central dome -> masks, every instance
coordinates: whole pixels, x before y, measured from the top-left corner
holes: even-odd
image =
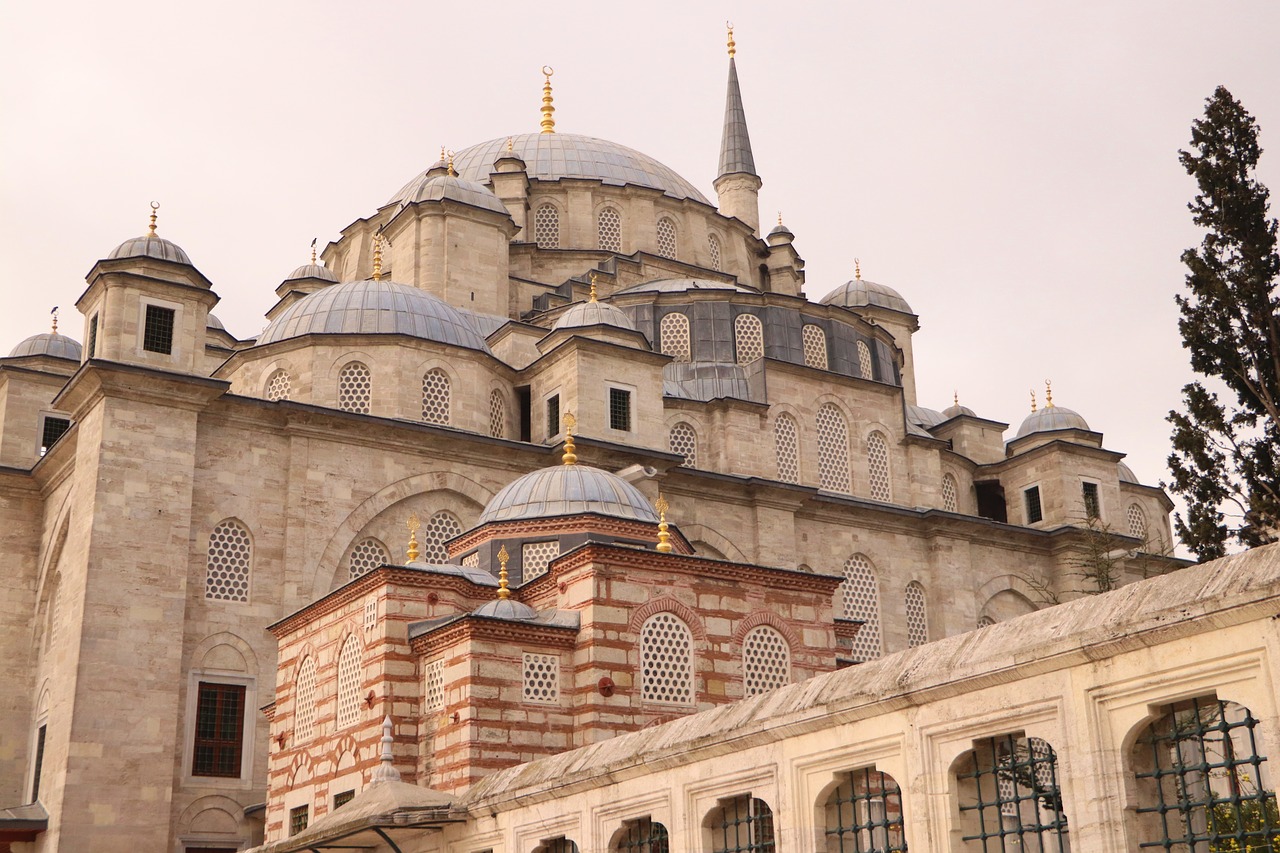
[[[479,524],[522,519],[535,519],[589,513],[657,524],[658,516],[644,495],[630,483],[615,474],[585,465],[558,465],[526,474],[504,487],[486,506],[479,520]]]

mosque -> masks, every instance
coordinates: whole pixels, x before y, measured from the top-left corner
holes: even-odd
[[[778,730],[819,738],[807,685],[882,702],[868,719],[905,731],[883,703],[919,682],[922,696],[966,672],[989,688],[1022,684],[1037,701],[1053,694],[1030,651],[1069,642],[1056,613],[1074,614],[1082,654],[1118,654],[1133,625],[1161,618],[1149,594],[1140,611],[1107,602],[1173,579],[1168,496],[1139,480],[1083,416],[1044,397],[1016,427],[953,402],[941,411],[917,402],[912,340],[919,318],[898,290],[861,278],[811,284],[788,226],[760,222],[759,188],[730,30],[727,98],[713,200],[656,159],[614,142],[557,131],[550,68],[545,70],[540,128],[447,152],[280,282],[262,334],[239,340],[217,320],[215,286],[164,232],[154,205],[146,232],[117,245],[88,271],[79,341],[55,329],[20,341],[0,363],[0,674],[0,850],[232,851],[266,843],[272,850],[668,850],[743,850],[810,849],[780,803],[800,790],[723,756],[767,747]],[[1039,715],[972,728],[969,786],[979,796],[956,840],[983,815],[1041,833],[1067,826],[1046,788],[1063,734],[1036,736]],[[917,785],[902,755],[871,751],[814,797],[836,797],[837,842],[865,837],[880,845],[820,849],[897,850],[934,830],[893,792]],[[706,758],[694,791],[659,815],[640,766],[669,774]],[[588,820],[553,798],[584,749],[611,772],[569,792],[597,803]],[[1211,705],[1234,733],[1253,735],[1258,717],[1274,725],[1274,697]],[[1267,548],[1221,572],[1270,577]],[[607,785],[630,785],[636,808],[610,811]],[[1200,605],[1195,630],[1221,630],[1231,619]],[[986,824],[953,849],[982,851],[997,833]],[[1209,700],[1194,686],[1148,704]],[[503,802],[546,813],[503,823]],[[986,699],[940,700],[953,716]],[[772,732],[732,744],[735,727]],[[396,842],[383,823],[414,829]]]

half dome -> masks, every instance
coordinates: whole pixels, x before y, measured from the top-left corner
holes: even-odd
[[[914,313],[903,297],[893,288],[878,283],[860,279],[855,279],[840,285],[820,300],[822,304],[839,306],[851,309],[868,306],[874,306],[909,314]]]
[[[190,265],[192,261],[182,248],[172,241],[153,235],[147,235],[126,240],[113,249],[107,257],[108,260],[142,257],[147,257]]]
[[[1083,417],[1078,413],[1068,408],[1057,406],[1049,406],[1032,413],[1025,418],[1019,428],[1015,438],[1020,438],[1034,433],[1070,429],[1090,430],[1089,426]]]
[[[657,523],[658,517],[651,504],[637,488],[615,474],[589,466],[577,464],[548,467],[524,475],[506,486],[489,502],[479,519],[479,524],[524,519],[535,519],[591,513],[609,517]]]
[[[8,357],[45,356],[80,361],[82,356],[82,348],[80,343],[69,337],[59,334],[46,332],[29,337],[17,344],[10,353]]]

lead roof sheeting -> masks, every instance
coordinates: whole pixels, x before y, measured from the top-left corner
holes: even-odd
[[[657,515],[643,495],[633,486],[611,473],[584,465],[561,465],[539,470],[523,476],[502,489],[487,506],[480,518],[480,523],[519,519],[543,518],[592,512],[602,515],[657,523]]]
[[[52,333],[42,333],[25,339],[15,346],[8,357],[17,357],[41,355],[78,361],[82,358],[82,348],[80,343],[66,336]]]
[[[730,58],[725,113],[718,173],[719,176],[736,173],[757,174],[751,147],[734,58]]]
[[[156,236],[143,236],[124,241],[119,245],[108,255],[108,259],[116,259],[138,257],[151,257],[191,265],[191,261],[189,257],[181,247],[169,240]]]

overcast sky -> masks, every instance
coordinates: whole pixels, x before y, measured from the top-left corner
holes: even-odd
[[[554,65],[557,129],[608,138],[647,153],[681,173],[712,198],[727,72],[723,22],[735,21],[739,69],[767,223],[781,210],[807,263],[807,294],[815,300],[851,277],[856,255],[866,278],[896,287],[921,317],[915,347],[920,403],[943,409],[954,391],[980,415],[1017,425],[1028,411],[1028,390],[1052,378],[1056,403],[1078,410],[1149,484],[1166,477],[1169,428],[1163,419],[1190,375],[1177,331],[1173,296],[1184,285],[1179,253],[1199,240],[1186,209],[1195,187],[1176,159],[1208,94],[1225,83],[1262,126],[1262,179],[1280,194],[1280,1],[1150,2],[684,3],[259,2],[193,4],[6,3],[0,26],[0,251],[4,259],[0,351],[45,328],[50,307],[62,305],[62,329],[82,340],[83,320],[73,308],[90,266],[119,242],[144,231],[149,200],[161,202],[160,232],[183,246],[223,299],[215,311],[240,338],[257,334],[280,279],[306,258],[311,237],[331,240],[437,158],[437,150],[538,129],[542,64]]]

